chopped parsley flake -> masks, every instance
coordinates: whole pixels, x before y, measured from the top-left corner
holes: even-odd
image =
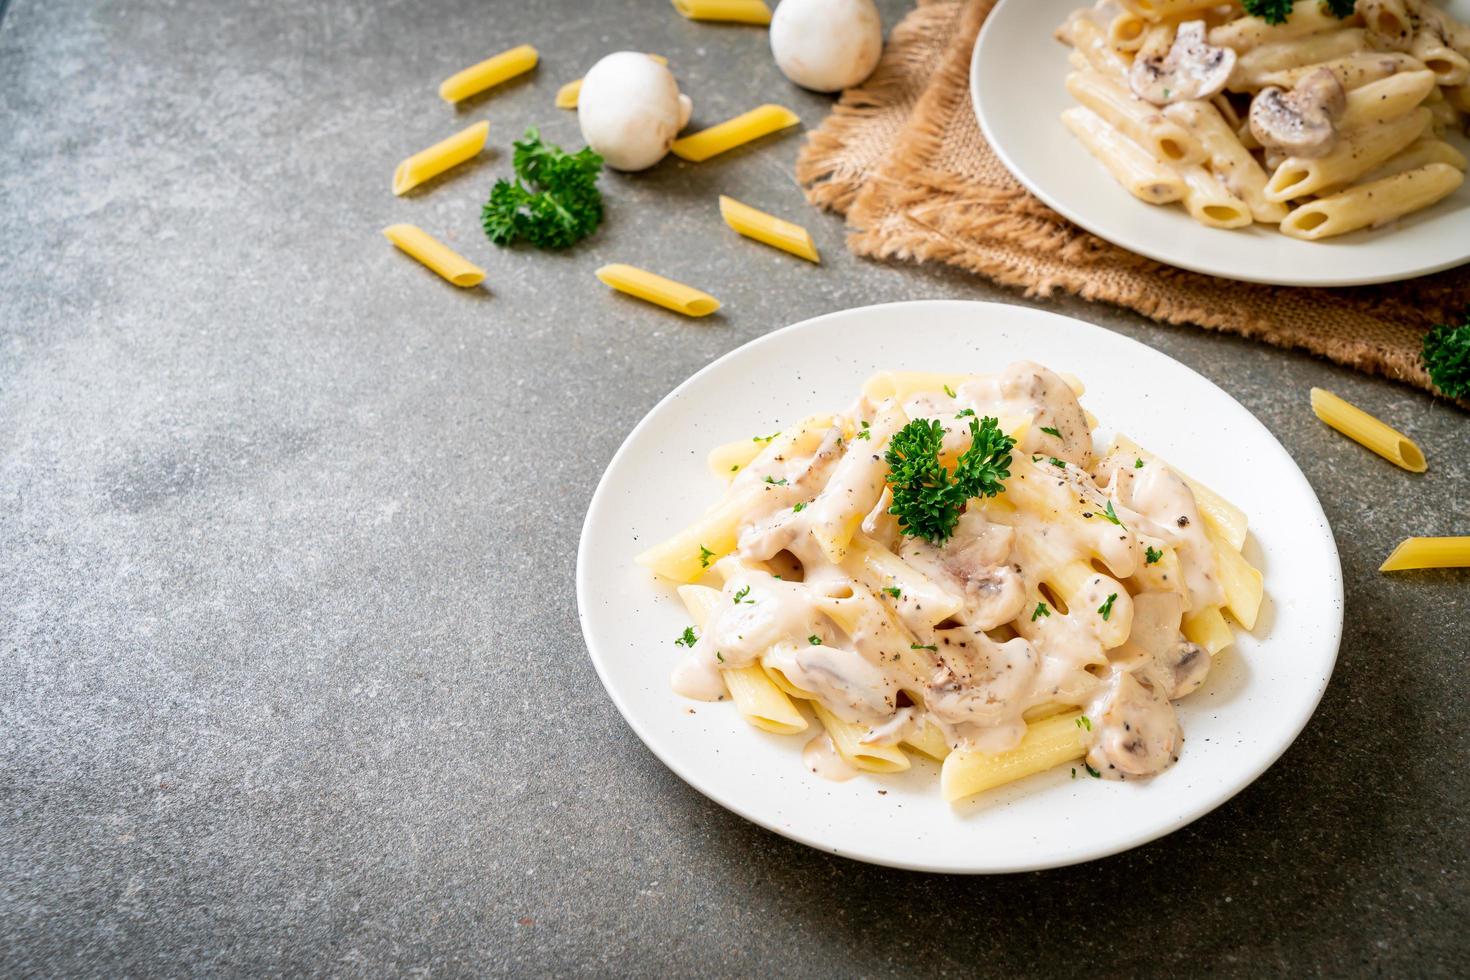
[[[1119,595],[1116,593],[1111,593],[1097,611],[1102,617],[1103,621],[1109,621],[1114,602]]]
[[[1065,462],[1055,457],[1048,457],[1048,462],[1052,465],[1061,468],[1065,468],[1066,464]]]
[[[676,645],[680,645],[692,648],[697,643],[697,639],[693,626],[685,628],[681,636],[674,641]]]
[[[1151,546],[1147,546],[1145,554],[1145,565],[1151,565],[1160,561],[1163,556],[1163,551],[1160,549],[1156,549]]]
[[[861,423],[861,430],[857,432],[855,438],[858,439],[871,440],[871,427],[869,421],[863,420]]]
[[[739,468],[739,464],[732,464],[730,472],[738,472]]]
[[[1092,731],[1092,724],[1089,718],[1085,715],[1081,715],[1076,720],[1076,726],[1080,728],[1084,728],[1088,731]]]
[[[743,602],[750,604],[754,604],[755,600],[745,598],[751,591],[750,586],[747,585],[737,592],[732,599],[733,604],[739,604]]]
[[[777,480],[768,475],[767,475],[764,482],[771,485],[780,486],[787,485],[788,481],[784,478]]]
[[[716,655],[718,662],[723,663],[724,659],[722,652],[718,651]]]
[[[1116,514],[1114,510],[1112,501],[1108,500],[1103,516],[1110,522],[1115,525],[1126,528]]]
[[[793,506],[793,512],[799,513],[804,510],[807,506],[807,502],[799,502]]]
[[[808,638],[809,644],[819,646],[823,644],[822,638],[815,634],[811,634]]]
[[[957,397],[956,393],[948,384],[943,385],[943,390],[947,396],[953,398]]]
[[[763,443],[768,443],[781,434],[780,430],[768,436],[756,436],[752,437],[752,442]]]
[[[922,649],[937,652],[937,646],[933,645],[927,645],[915,643],[912,643],[909,649],[918,650]]]
[[[1038,603],[1031,617],[1031,622],[1035,622],[1040,617],[1044,616],[1049,617],[1051,614],[1046,602],[1038,602]]]
[[[710,559],[714,556],[714,552],[701,545],[700,548],[700,562],[702,568],[708,568],[710,563]]]
[[[1134,466],[1135,469],[1141,468],[1145,465],[1143,460],[1140,458],[1136,458]]]
[[[1102,778],[1101,773],[1084,760],[1084,767],[1090,776],[1094,778],[1100,779]]]
[[[897,587],[883,587],[881,590],[896,599],[902,598],[902,591]]]
[[[1053,427],[1041,427],[1040,431],[1061,439],[1061,434],[1057,428]]]
[[[971,408],[965,408],[958,412],[955,417],[957,419],[975,416],[975,411]]]

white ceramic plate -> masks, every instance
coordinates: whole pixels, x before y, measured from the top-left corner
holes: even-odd
[[[1244,281],[1299,286],[1339,286],[1396,281],[1435,272],[1470,261],[1470,181],[1437,205],[1378,230],[1365,230],[1318,242],[1298,241],[1260,224],[1231,231],[1198,225],[1179,205],[1159,206],[1143,203],[1126,192],[1064,127],[1058,116],[1076,103],[1064,89],[1068,50],[1052,34],[1070,11],[1088,5],[1081,0],[1000,0],[986,21],[974,50],[970,78],[972,103],[985,136],[1010,172],[1041,200],[1083,228],[1119,246],[1155,260],[1202,273]],[[1445,7],[1462,20],[1470,19],[1470,0],[1452,0]]]
[[[598,674],[633,731],[682,779],[720,804],[765,827],[817,848],[874,863],[922,870],[975,873],[1039,869],[1100,857],[1155,839],[1210,811],[1261,774],[1292,742],[1318,703],[1334,665],[1341,629],[1342,579],[1332,533],[1311,488],[1281,445],[1235,400],[1193,371],[1140,343],[1076,320],[1016,306],[963,302],[915,302],[847,310],[800,323],[751,342],[709,365],[662,400],[632,432],[611,462],[591,502],[579,547],[577,584],[582,630]],[[672,694],[668,678],[682,651],[672,642],[689,622],[673,587],[634,564],[634,555],[693,521],[724,489],[704,464],[709,447],[779,428],[797,418],[849,404],[865,378],[882,368],[990,372],[1021,358],[1079,375],[1089,388],[1082,402],[1100,418],[1229,497],[1250,515],[1252,536],[1245,553],[1264,573],[1268,598],[1256,631],[1220,655],[1205,688],[1179,703],[1186,744],[1179,763],[1147,783],[1072,779],[1067,768],[1038,775],[952,808],[939,797],[938,766],[917,757],[909,773],[832,783],[804,769],[800,752],[809,734],[785,738],[758,731],[742,721],[731,704],[691,702]]]

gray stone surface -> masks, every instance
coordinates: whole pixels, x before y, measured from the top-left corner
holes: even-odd
[[[608,176],[609,222],[593,241],[561,256],[492,248],[477,230],[478,204],[526,124],[576,144],[575,117],[550,107],[554,89],[610,49],[667,53],[706,123],[765,99],[787,102],[814,126],[829,102],[788,88],[769,61],[762,30],[685,23],[661,0],[501,1],[14,0],[0,34],[0,975],[314,972],[354,975],[496,973],[844,973],[1422,975],[1465,972],[1470,789],[1465,574],[1378,575],[1375,565],[1403,533],[1470,531],[1466,415],[1423,394],[1293,354],[1070,301],[1044,304],[1143,340],[1203,372],[1255,411],[1302,463],[1338,532],[1350,609],[1339,668],[1315,720],[1276,767],[1220,810],[1162,841],[1090,866],[988,880],[891,872],[825,856],[762,831],[711,804],[666,771],[628,730],[597,682],[578,631],[573,585],[575,539],[597,477],[627,431],[670,388],[709,360],[776,326],[835,309],[908,298],[1023,299],[954,273],[862,263],[843,252],[841,223],[805,208],[790,171],[801,138],[791,134],[695,168],[671,160],[639,178]],[[1404,475],[1312,421],[1306,392],[1325,384],[1418,435],[1434,462],[1426,476]],[[691,322],[609,293],[590,274],[606,260],[637,262],[708,287],[727,303],[720,316]],[[457,126],[488,117],[495,153],[405,200],[388,193],[395,161]],[[717,191],[805,220],[828,259],[819,269],[734,238],[717,223]],[[456,113],[435,96],[438,79],[484,54],[527,40],[545,53],[538,73]],[[392,250],[378,229],[400,219],[422,224],[486,265],[488,289],[457,292]]]

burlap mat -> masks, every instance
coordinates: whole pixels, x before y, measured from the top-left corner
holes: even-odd
[[[981,135],[968,95],[968,69],[975,37],[995,0],[923,0],[892,32],[880,66],[862,86],[846,91],[825,123],[810,135],[797,163],[797,174],[811,202],[846,215],[850,227],[849,248],[863,257],[946,262],[1041,297],[1059,290],[1127,307],[1160,321],[1201,325],[1315,353],[1340,363],[1433,390],[1419,358],[1423,334],[1431,324],[1447,321],[1470,303],[1470,267],[1387,286],[1323,289],[1257,286],[1208,277],[1159,264],[1119,248],[1077,228],[1030,195],[1007,171]]]

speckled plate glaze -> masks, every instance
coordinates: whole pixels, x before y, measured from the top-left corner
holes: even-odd
[[[829,314],[771,333],[718,359],[666,396],[631,433],[608,467],[589,507],[579,548],[577,583],[582,630],[598,675],[631,728],[674,773],[721,805],[769,829],[822,850],[883,865],[938,872],[993,873],[1049,868],[1101,857],[1156,839],[1212,810],[1254,780],[1286,750],[1317,706],[1336,659],[1342,624],[1341,570],[1330,527],[1310,486],[1287,452],[1243,406],[1197,373],[1143,344],[1075,319],[1010,305],[939,301],[882,305]],[[865,378],[880,369],[992,371],[1021,358],[1077,374],[1089,386],[1082,402],[1102,420],[1101,443],[1117,428],[1233,500],[1251,516],[1246,554],[1265,574],[1267,598],[1256,630],[1219,655],[1206,686],[1179,704],[1186,744],[1179,763],[1151,781],[1124,783],[1072,777],[1067,766],[951,806],[939,798],[938,766],[917,756],[908,773],[831,783],[804,769],[800,753],[808,735],[780,737],[748,727],[729,703],[688,702],[671,692],[668,678],[682,650],[671,642],[689,622],[672,586],[633,563],[636,553],[682,528],[718,497],[723,484],[706,469],[706,452],[719,443],[777,430],[795,418],[849,404]]]
[[[1318,287],[1379,283],[1408,279],[1470,262],[1470,181],[1438,204],[1379,230],[1367,229],[1319,242],[1299,241],[1261,224],[1230,231],[1200,226],[1179,206],[1155,206],[1137,200],[1124,190],[1067,130],[1058,116],[1077,102],[1065,91],[1069,49],[1054,39],[1053,32],[1071,10],[1088,5],[1084,0],[1000,0],[986,21],[973,52],[970,75],[971,100],[984,135],[1010,172],[1041,200],[1083,228],[1123,248],[1164,263],[1215,276],[1258,283]],[[1470,0],[1453,0],[1441,5],[1462,21],[1470,18]],[[1470,151],[1464,139],[1450,137],[1462,151]]]

